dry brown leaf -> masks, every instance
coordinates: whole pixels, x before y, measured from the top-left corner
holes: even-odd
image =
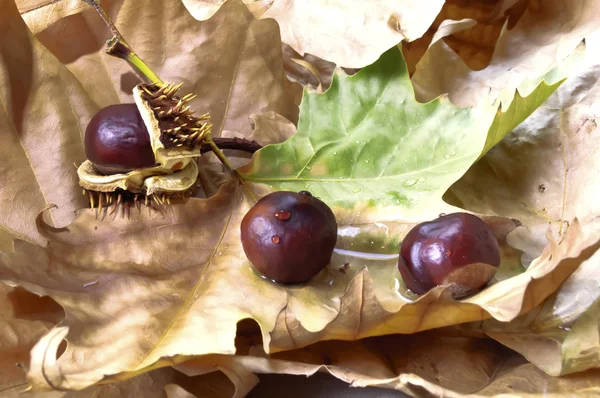
[[[51,55],[35,40],[31,40],[29,32],[12,1],[3,1],[0,5],[0,35],[3,39],[0,44],[0,128],[3,140],[0,150],[0,172],[3,177],[0,193],[2,208],[0,215],[0,226],[27,240],[43,243],[43,239],[35,229],[33,221],[36,213],[48,203],[61,203],[61,207],[48,213],[50,223],[64,224],[71,220],[73,211],[85,205],[78,182],[74,163],[80,164],[85,158],[82,142],[83,128],[97,109],[72,74]]]
[[[217,366],[231,369],[242,366],[245,370],[257,373],[277,373],[309,376],[319,371],[329,373],[355,387],[374,386],[399,390],[416,397],[551,397],[593,397],[600,393],[600,371],[594,370],[566,377],[554,378],[547,375],[516,354],[490,339],[449,336],[435,331],[406,336],[395,335],[372,338],[349,342],[332,341],[313,345],[302,349],[266,356],[259,346],[251,346],[249,355],[224,356],[214,355],[198,358],[176,365],[177,369],[190,376],[200,374]],[[244,374],[237,374],[238,379]]]
[[[586,61],[579,73],[571,77],[531,116],[469,170],[463,178],[453,185],[446,199],[458,206],[478,212],[499,214],[519,219],[526,227],[512,235],[511,244],[527,253],[530,259],[538,256],[546,242],[546,232],[549,227],[555,236],[560,236],[567,222],[576,217],[586,224],[600,214],[600,205],[597,199],[596,188],[600,182],[597,171],[600,166],[600,156],[597,143],[600,132],[596,125],[597,116],[600,112],[600,83],[597,76],[600,71],[600,34],[586,40]]]
[[[83,131],[91,117],[102,107],[122,101],[131,101],[131,89],[137,80],[125,62],[110,57],[102,51],[108,31],[98,16],[88,7],[81,13],[59,20],[36,36],[60,59],[55,58],[36,40],[32,40],[26,26],[18,16],[13,3],[3,2],[0,29],[4,39],[0,45],[0,96],[3,106],[0,110],[0,128],[5,138],[0,153],[2,160],[0,169],[7,180],[0,190],[0,199],[5,205],[0,216],[0,225],[22,238],[44,243],[33,225],[34,216],[48,203],[57,203],[61,206],[48,213],[52,222],[63,226],[72,219],[73,211],[87,205],[81,193],[74,164],[80,164],[85,158],[82,142]],[[187,82],[185,88],[201,95],[194,105],[198,110],[210,110],[216,135],[223,128],[251,135],[252,127],[248,114],[259,111],[275,110],[294,121],[298,112],[295,100],[301,89],[299,85],[290,86],[283,72],[280,48],[271,44],[280,41],[275,21],[255,21],[243,5],[235,1],[228,2],[210,21],[199,23],[191,17],[180,3],[163,7],[165,14],[156,14],[157,1],[113,3],[112,12],[130,43],[164,78]],[[176,21],[168,32],[161,32],[152,26],[162,26],[163,20]],[[72,2],[52,3],[52,7],[65,7]],[[146,28],[140,28],[137,18],[143,18]],[[52,16],[51,9],[45,9],[45,16]],[[219,46],[233,49],[225,53]],[[66,69],[59,61],[68,64]]]
[[[292,81],[296,81],[305,86],[309,85],[315,88],[320,87],[325,90],[330,86],[333,73],[334,73],[336,65],[333,63],[309,54],[302,56],[296,52],[293,48],[284,43],[282,49],[283,52],[284,66],[287,75]]]
[[[70,226],[55,229],[40,222],[39,227],[50,243],[46,249],[16,240],[14,252],[4,250],[0,264],[0,279],[16,282],[34,292],[51,296],[64,307],[68,315],[66,321],[42,338],[32,352],[30,379],[36,389],[62,388],[81,389],[99,382],[107,376],[113,381],[127,378],[141,372],[183,360],[185,356],[215,353],[233,354],[237,322],[246,318],[255,319],[261,327],[265,344],[271,351],[288,350],[326,339],[351,339],[398,332],[407,333],[491,317],[507,321],[537,305],[600,246],[597,236],[584,236],[576,223],[572,224],[560,245],[553,246],[528,271],[508,280],[500,281],[478,294],[461,302],[454,302],[443,288],[437,288],[413,303],[401,294],[395,256],[380,257],[353,252],[334,253],[330,267],[305,286],[286,287],[269,282],[254,273],[241,248],[238,225],[250,205],[234,184],[229,183],[216,195],[207,200],[195,199],[175,205],[165,213],[133,211],[130,219],[96,217],[94,210],[83,210]],[[505,234],[510,230],[505,219],[488,220],[493,228]],[[57,358],[58,346],[66,338],[68,342],[66,352]]]
[[[559,290],[547,299],[541,307],[508,323],[489,321],[473,326],[484,331],[491,337],[523,355],[531,362],[548,374],[555,376],[579,372],[599,367],[600,361],[600,289],[600,252],[596,252],[591,258],[583,262],[578,268],[563,284]],[[598,233],[600,225],[596,222],[591,227],[594,233]]]
[[[209,112],[213,125],[213,134],[218,137],[223,129],[250,135],[252,129],[248,115],[259,112],[274,111],[293,121],[297,120],[298,109],[296,103],[302,87],[287,80],[283,69],[281,48],[272,44],[281,42],[277,22],[271,20],[257,21],[240,0],[229,0],[208,20],[200,23],[194,19],[180,2],[163,0],[118,0],[106,5],[108,12],[129,44],[163,80],[184,82],[183,91],[197,93],[198,97],[190,105],[200,113]],[[104,45],[110,34],[92,7],[81,8],[79,2],[73,3],[63,0],[56,3],[65,9],[70,3],[74,8],[67,13],[71,16],[60,19],[52,18],[54,4],[47,0],[43,13],[26,13],[24,17],[39,39],[52,53],[74,73],[99,107],[121,102],[133,102],[131,90],[138,80],[126,63],[104,53]]]
[[[582,0],[571,1],[553,0],[540,5],[539,2],[530,2],[528,7],[513,29],[503,28],[496,43],[491,61],[485,69],[475,71],[468,67],[446,42],[441,40],[433,44],[421,59],[413,76],[413,81],[418,98],[423,101],[428,101],[444,93],[449,93],[450,99],[456,104],[462,106],[471,106],[484,105],[504,92],[507,98],[502,98],[504,110],[513,98],[515,89],[519,88],[521,95],[527,96],[534,87],[525,87],[521,85],[529,79],[534,79],[551,69],[570,54],[582,40],[598,30],[596,18],[600,9],[599,3]]]
[[[0,395],[4,397],[11,394],[16,394],[27,387],[26,371],[29,367],[29,352],[36,342],[64,317],[64,313],[59,305],[49,298],[41,298],[20,288],[12,288],[0,282]]]
[[[307,53],[332,62],[343,67],[360,68],[375,62],[383,52],[404,40],[412,41],[422,36],[428,29],[443,5],[444,0],[431,0],[425,8],[422,3],[414,0],[380,0],[375,6],[372,2],[331,0],[324,1],[310,0],[272,0],[268,2],[258,1],[261,5],[250,3],[249,7],[261,18],[273,18],[278,22],[281,29],[283,42],[289,45],[301,55]],[[200,20],[206,19],[215,9],[214,5],[201,0],[182,0],[195,17]]]

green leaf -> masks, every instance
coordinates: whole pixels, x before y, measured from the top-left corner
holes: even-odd
[[[295,136],[283,143],[265,147],[255,155],[252,162],[240,170],[243,176],[252,182],[268,184],[273,190],[308,190],[332,206],[349,207],[364,206],[385,208],[400,207],[404,212],[442,206],[441,196],[451,184],[463,175],[481,153],[495,109],[477,109],[457,108],[444,96],[425,104],[416,101],[405,63],[400,51],[395,47],[386,52],[378,61],[350,77],[339,71],[334,77],[330,89],[323,94],[309,91],[305,92],[301,106],[298,130]]]

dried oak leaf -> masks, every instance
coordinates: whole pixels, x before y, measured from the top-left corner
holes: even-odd
[[[235,378],[238,382],[252,377],[247,372],[286,374],[310,376],[317,372],[327,372],[355,387],[375,386],[401,391],[414,397],[482,398],[487,397],[570,397],[574,396],[589,397],[600,395],[600,370],[596,369],[564,377],[550,377],[522,357],[490,339],[445,335],[441,330],[410,335],[394,335],[369,338],[350,342],[334,341],[318,343],[305,348],[276,354],[266,355],[260,346],[252,346],[248,355],[210,355],[193,359],[175,366],[180,371],[192,377],[217,368],[233,371],[242,367],[244,372],[236,373]]]
[[[566,2],[562,0],[553,0],[541,4],[537,2],[527,2],[528,7],[512,29],[504,25],[497,42],[489,65],[484,69],[475,71],[468,67],[458,54],[443,40],[439,40],[431,45],[417,65],[413,80],[418,99],[422,101],[427,101],[447,92],[451,101],[461,106],[475,106],[485,104],[491,99],[500,98],[504,103],[502,108],[507,108],[514,96],[514,92],[517,88],[522,96],[529,96],[534,87],[529,84],[522,86],[528,79],[537,79],[564,59],[580,44],[583,39],[598,31],[596,20],[600,7],[599,3],[580,0]]]
[[[85,206],[85,201],[81,194],[74,163],[80,164],[85,158],[82,140],[82,129],[98,109],[72,74],[36,40],[31,40],[30,33],[12,1],[3,1],[0,5],[0,34],[3,38],[0,44],[0,128],[3,140],[0,150],[0,171],[2,178],[0,189],[0,200],[2,207],[0,214],[0,226],[22,238],[40,243],[45,242],[34,226],[35,215],[49,202],[60,203],[61,207],[48,213],[49,223],[64,224],[70,221],[74,210]]]
[[[0,201],[4,204],[0,216],[0,225],[22,238],[43,244],[44,240],[36,230],[33,221],[37,213],[49,202],[61,205],[47,214],[50,222],[63,226],[70,221],[74,210],[87,206],[81,193],[74,164],[79,164],[85,160],[82,138],[85,127],[93,115],[103,106],[131,100],[131,84],[120,84],[131,75],[125,62],[104,54],[103,47],[107,32],[99,17],[87,6],[83,12],[62,19],[38,33],[37,37],[47,48],[31,36],[11,1],[4,1],[0,7],[0,32],[3,38],[0,48],[0,126],[4,139],[0,152],[0,170],[5,179],[0,191]],[[201,94],[194,105],[199,111],[210,110],[216,134],[223,128],[251,135],[252,129],[248,114],[273,110],[292,120],[297,117],[296,96],[301,90],[299,85],[290,88],[282,67],[280,47],[271,44],[280,41],[277,26],[273,21],[255,21],[240,2],[228,2],[212,19],[201,23],[192,18],[179,2],[126,1],[112,3],[111,11],[130,43],[165,78],[186,81],[185,88]],[[80,2],[53,2],[43,16],[51,16],[53,7],[80,6]],[[151,27],[162,26],[163,19],[178,22],[166,24],[169,28],[165,33]],[[157,13],[156,9],[161,3],[164,13]],[[146,23],[135,22],[141,17]]]
[[[61,307],[49,298],[42,298],[28,292],[21,288],[12,288],[0,282],[0,393],[3,397],[15,394],[27,387],[26,371],[29,367],[29,353],[35,343],[64,317],[64,313]]]
[[[274,20],[256,20],[240,0],[229,0],[208,20],[201,22],[194,19],[179,1],[157,0],[117,0],[106,4],[107,11],[129,44],[163,80],[183,82],[183,92],[194,92],[199,96],[189,104],[200,113],[209,112],[213,126],[213,135],[219,136],[224,129],[249,135],[252,129],[248,115],[259,112],[274,111],[293,121],[297,120],[297,103],[302,87],[287,80],[283,67],[281,47],[273,44],[281,42],[278,25]],[[24,18],[39,40],[75,75],[99,108],[119,102],[133,102],[131,89],[139,81],[125,62],[105,54],[105,41],[111,36],[102,21],[90,6],[82,8],[80,1],[39,1],[45,5],[29,11],[17,0],[22,9]],[[54,8],[69,9],[68,16],[62,19],[54,18]]]
[[[476,212],[498,214],[519,219],[527,227],[514,233],[512,244],[527,253],[530,259],[538,256],[546,243],[546,232],[549,227],[558,238],[564,230],[565,224],[577,216],[584,225],[600,215],[600,207],[597,197],[596,188],[600,182],[597,171],[600,166],[600,155],[597,144],[600,132],[595,121],[600,113],[600,83],[598,79],[600,68],[600,34],[586,39],[585,61],[577,73],[572,76],[534,113],[468,171],[451,189],[446,198],[451,203]]]
[[[476,326],[491,337],[525,356],[531,362],[548,374],[556,376],[589,370],[600,366],[600,301],[600,250],[582,264],[578,268],[562,285],[560,289],[547,299],[542,306],[508,323],[488,321]],[[600,232],[600,225],[596,222],[588,227],[595,233]]]
[[[551,249],[552,257],[542,258],[527,269],[514,270],[515,252],[506,245],[506,235],[516,226],[513,221],[496,217],[485,219],[498,234],[504,256],[499,276],[519,274],[511,278],[503,278],[477,295],[460,302],[453,301],[445,288],[437,288],[415,301],[404,296],[397,268],[397,245],[410,226],[435,212],[454,209],[441,201],[442,187],[457,178],[480,153],[480,147],[459,148],[449,137],[443,145],[444,134],[430,137],[438,140],[440,152],[414,149],[411,165],[420,165],[411,174],[416,179],[438,167],[440,173],[432,179],[428,190],[415,191],[422,196],[393,211],[383,206],[392,199],[374,188],[353,200],[373,207],[369,194],[378,195],[378,211],[357,213],[354,206],[344,207],[326,190],[314,190],[333,206],[344,238],[355,237],[353,241],[343,238],[327,269],[309,283],[298,288],[275,285],[254,273],[241,248],[239,225],[250,204],[234,181],[224,185],[214,197],[173,204],[166,213],[133,212],[130,219],[97,218],[92,210],[83,210],[69,227],[50,227],[39,216],[38,227],[49,241],[46,249],[21,241],[15,242],[15,250],[5,252],[0,265],[0,278],[17,283],[36,293],[50,295],[66,309],[68,320],[41,339],[33,351],[30,378],[35,388],[81,389],[105,379],[118,380],[195,355],[214,353],[235,354],[236,323],[250,317],[259,323],[265,345],[271,351],[291,349],[327,339],[352,339],[388,333],[410,333],[432,328],[493,317],[506,322],[537,305],[560,285],[600,244],[597,237],[584,235],[574,221],[562,242]],[[331,93],[343,86],[347,94],[342,101],[353,101],[352,90],[362,93],[362,102],[388,105],[388,98],[361,89],[363,84],[387,91],[398,107],[411,107],[421,118],[409,122],[441,124],[483,145],[486,136],[478,137],[472,126],[479,126],[473,110],[462,110],[444,101],[421,105],[410,102],[411,90],[399,50],[393,49],[375,64],[346,79],[335,77]],[[353,136],[345,149],[365,152],[361,160],[375,163],[382,151],[364,151],[364,144],[356,144]],[[377,117],[388,118],[393,107],[371,112],[363,123],[377,123]],[[327,93],[306,102],[323,111],[318,101],[327,100]],[[68,343],[65,353],[57,359],[57,349],[65,337]],[[443,156],[445,149],[468,152],[447,157]],[[433,134],[431,129],[414,130],[416,140],[419,134]],[[374,169],[360,170],[366,182]],[[299,132],[285,143],[304,139]],[[374,225],[361,230],[360,219]],[[336,114],[324,112],[323,123]],[[289,157],[274,157],[288,163]],[[381,218],[364,218],[379,214]]]
[[[306,285],[299,287],[286,287],[274,284],[254,273],[241,248],[239,225],[250,204],[235,183],[228,183],[211,199],[195,199],[173,205],[167,214],[135,210],[129,219],[97,219],[93,210],[82,210],[71,225],[60,228],[50,227],[38,218],[39,228],[50,241],[46,249],[23,241],[14,241],[14,251],[3,251],[0,263],[0,279],[16,283],[37,294],[49,295],[65,309],[68,318],[39,341],[32,351],[29,379],[35,389],[82,389],[102,381],[123,380],[145,371],[183,361],[187,357],[213,353],[234,354],[237,322],[250,317],[259,323],[265,345],[271,351],[296,348],[325,339],[352,339],[388,333],[407,333],[491,317],[506,321],[535,306],[561,283],[590,253],[590,237],[579,236],[576,222],[570,227],[564,241],[552,250],[552,259],[542,258],[522,274],[496,283],[477,295],[461,302],[453,301],[443,288],[436,288],[415,302],[405,298],[395,285],[399,278],[395,258],[368,258],[335,252],[329,268]],[[58,357],[58,348],[66,338],[67,350]],[[338,270],[348,262],[344,273]]]
[[[248,6],[254,11],[256,16],[262,18],[273,18],[279,23],[283,42],[289,45],[301,55],[307,53],[332,62],[342,67],[361,68],[374,62],[384,51],[403,40],[412,41],[422,36],[431,24],[443,5],[443,0],[432,0],[425,6],[421,2],[413,0],[381,0],[374,6],[372,2],[331,0],[272,0],[270,1],[249,2]],[[215,9],[214,3],[200,0],[182,0],[194,16],[201,20],[207,18]]]

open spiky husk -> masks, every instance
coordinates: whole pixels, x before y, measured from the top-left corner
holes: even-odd
[[[210,132],[212,126],[208,121],[208,115],[197,117],[193,116],[193,112],[186,104],[196,96],[189,94],[181,98],[175,94],[181,86],[173,83],[165,83],[161,85],[153,84],[140,84],[134,88],[133,93],[135,102],[149,133],[152,149],[155,155],[156,163],[153,167],[109,175],[102,174],[88,159],[78,169],[80,184],[89,197],[91,206],[115,204],[123,200],[137,200],[144,197],[144,203],[151,202],[162,204],[170,201],[170,197],[186,196],[193,187],[198,175],[198,169],[194,158],[200,157],[200,145]]]

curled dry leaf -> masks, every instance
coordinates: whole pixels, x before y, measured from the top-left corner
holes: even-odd
[[[66,224],[72,217],[73,211],[86,205],[79,186],[74,163],[80,164],[85,158],[82,142],[82,129],[97,110],[87,94],[78,83],[75,77],[36,40],[31,40],[30,34],[12,1],[3,1],[0,5],[0,34],[3,38],[0,47],[0,127],[3,139],[0,149],[0,170],[3,178],[0,188],[0,200],[2,207],[0,214],[0,226],[25,239],[41,243],[45,242],[35,228],[33,221],[36,213],[48,203],[60,203],[61,207],[48,213],[49,223]]]
[[[407,333],[490,317],[508,321],[537,305],[600,245],[593,237],[582,236],[576,223],[571,226],[563,242],[550,250],[553,258],[544,257],[522,274],[496,283],[482,292],[462,302],[455,302],[444,288],[438,288],[412,302],[400,286],[395,256],[369,258],[359,253],[339,252],[334,254],[330,266],[307,285],[286,287],[269,282],[254,273],[241,248],[239,225],[250,204],[235,183],[228,183],[211,199],[195,199],[175,204],[165,213],[133,211],[130,220],[118,218],[97,219],[92,210],[83,210],[71,225],[60,228],[50,227],[38,219],[40,229],[50,242],[46,249],[23,241],[15,241],[15,251],[3,250],[0,266],[0,279],[17,283],[34,292],[51,296],[65,309],[68,319],[41,339],[32,352],[32,366],[28,376],[35,389],[42,390],[53,388],[82,389],[101,381],[122,380],[156,367],[167,366],[188,356],[214,353],[235,354],[236,323],[250,317],[259,323],[266,347],[272,351],[291,349],[328,339],[354,339],[374,335],[402,332]],[[488,220],[494,230],[507,233],[507,221]],[[59,356],[57,350],[64,338],[68,341],[66,351]]]
[[[358,0],[349,1],[333,0],[322,1],[308,0],[271,0],[268,8],[258,7],[261,18],[275,18],[281,29],[283,42],[289,45],[301,55],[308,53],[332,62],[342,67],[361,68],[374,62],[381,54],[392,46],[404,40],[412,41],[422,36],[434,20],[443,5],[443,0],[431,0],[425,8],[417,0],[380,0],[375,7],[372,3]],[[201,0],[183,0],[191,13],[198,19],[205,19],[214,9],[214,5]]]
[[[528,7],[511,31],[505,24],[496,44],[491,61],[485,69],[474,71],[442,40],[435,42],[426,52],[417,65],[413,80],[418,98],[423,101],[431,100],[444,93],[448,93],[451,101],[461,106],[475,106],[485,104],[491,99],[501,97],[504,110],[508,107],[517,87],[522,96],[529,96],[534,87],[530,85],[522,86],[528,79],[535,79],[543,75],[572,53],[582,40],[598,30],[596,19],[600,5],[596,3],[583,0],[565,2],[561,0],[555,0],[543,3],[528,2]]]
[[[599,183],[597,171],[600,158],[597,144],[599,131],[595,121],[600,110],[598,73],[600,66],[598,55],[599,35],[586,39],[586,61],[578,74],[570,78],[545,104],[503,141],[478,162],[464,177],[452,187],[449,197],[455,203],[475,211],[492,212],[518,217],[526,227],[511,235],[511,243],[527,252],[529,258],[537,256],[543,247],[548,229],[556,236],[563,236],[565,227],[575,216],[581,220],[585,229],[597,234],[599,213],[596,189]],[[598,366],[600,349],[598,345],[598,288],[600,275],[598,271],[598,252],[583,264],[542,307],[508,324],[489,322],[479,325],[492,337],[521,353],[537,366],[552,375],[567,374]],[[472,185],[477,180],[477,187]]]
[[[525,356],[528,360],[550,375],[557,376],[597,368],[600,361],[600,345],[598,340],[600,316],[600,276],[599,267],[600,251],[581,264],[578,268],[563,284],[559,290],[547,299],[541,307],[508,323],[489,321],[473,326],[484,331],[491,337]],[[596,221],[593,226],[587,226],[597,234],[600,227]]]
[[[0,282],[0,395],[7,396],[16,395],[27,387],[26,371],[29,367],[29,353],[34,344],[58,322],[65,316],[61,307],[54,301],[46,297],[42,298],[28,292],[22,288],[13,288]],[[6,236],[3,231],[3,241]]]
[[[274,111],[293,121],[297,119],[297,101],[302,87],[287,80],[283,68],[281,47],[272,44],[281,42],[277,22],[270,20],[257,21],[240,0],[229,0],[209,19],[201,23],[194,19],[179,1],[156,0],[119,0],[107,3],[107,11],[129,44],[163,80],[184,82],[182,92],[194,92],[199,96],[189,104],[200,113],[210,112],[214,135],[219,136],[222,130],[235,131],[245,135],[251,133],[251,124],[248,115],[259,112]],[[90,6],[81,9],[81,2],[59,1],[59,6],[66,8],[69,3],[74,7],[70,16],[59,20],[51,19],[54,23],[50,25],[45,22],[52,11],[53,2],[46,0],[45,14],[24,14],[25,19],[32,29],[43,24],[44,29],[35,31],[39,40],[63,63],[73,72],[99,107],[121,102],[133,102],[131,90],[139,81],[125,62],[104,53],[105,41],[111,36],[102,21]],[[160,25],[166,29],[157,29]]]
[[[318,372],[327,372],[355,387],[374,386],[398,390],[415,397],[448,397],[452,398],[475,397],[569,397],[574,396],[591,397],[600,394],[600,371],[596,369],[566,377],[552,378],[528,362],[522,357],[490,339],[444,335],[441,330],[410,335],[391,335],[348,342],[334,341],[316,344],[302,349],[269,355],[264,354],[260,346],[250,346],[248,354],[235,356],[213,355],[198,358],[176,365],[177,369],[186,374],[192,376],[220,368],[233,369],[241,367],[247,372],[304,375],[308,376]],[[238,373],[235,378],[243,380],[247,373]]]
[[[554,95],[520,126],[469,170],[451,189],[447,198],[451,203],[476,212],[501,214],[519,219],[527,228],[515,233],[513,244],[528,254],[529,259],[538,256],[546,242],[546,230],[550,227],[557,238],[563,232],[565,224],[577,216],[585,225],[600,214],[600,210],[595,189],[600,182],[596,171],[599,167],[600,157],[596,143],[600,132],[596,125],[596,119],[600,109],[598,73],[600,69],[600,59],[597,55],[600,50],[600,35],[595,35],[586,41],[585,64]]]

